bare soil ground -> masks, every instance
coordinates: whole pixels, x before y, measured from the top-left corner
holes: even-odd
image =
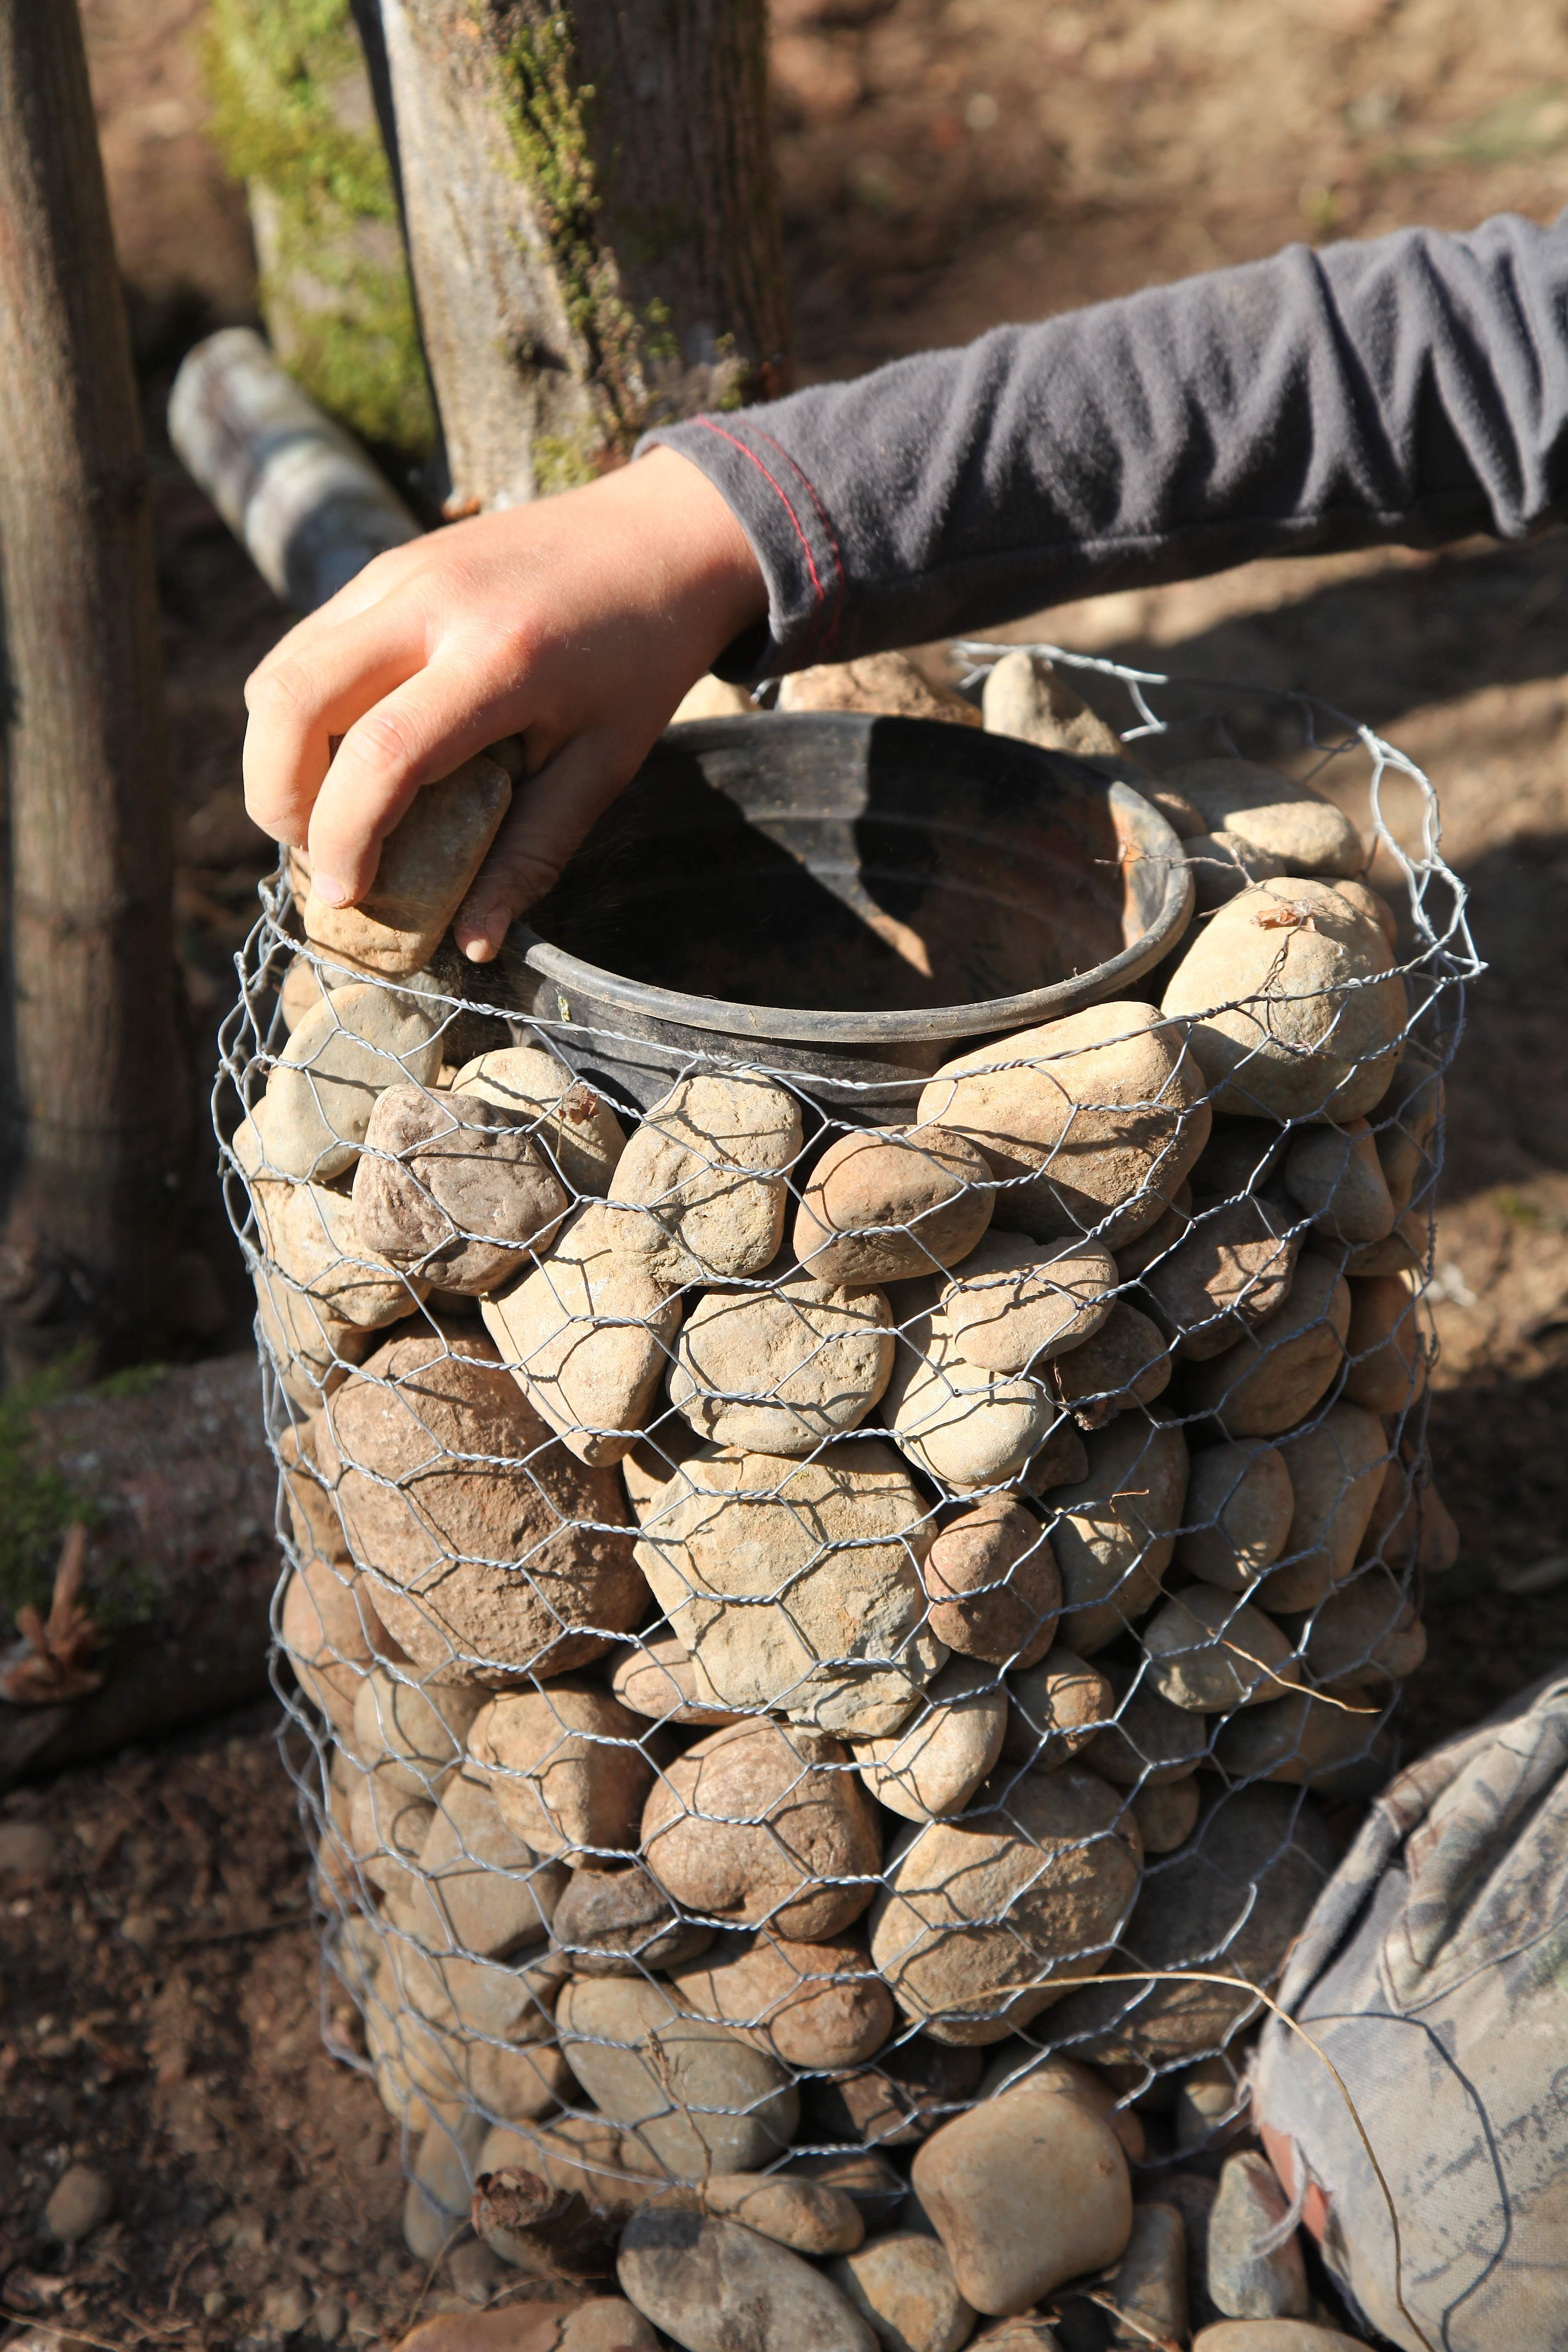
[[[1458,0],[775,0],[779,150],[803,379],[850,373],[892,355],[1276,248],[1423,221],[1460,227],[1506,205],[1548,220],[1568,201],[1568,24],[1551,0],[1483,11]],[[398,2145],[363,2080],[327,2056],[294,1802],[264,1709],[14,1794],[0,1806],[0,1834],[30,1822],[51,1833],[41,1878],[0,1882],[0,2304],[105,2346],[216,2347],[274,2340],[284,2291],[343,2305],[346,2341],[396,2336],[425,2286],[400,2246]],[[1459,1567],[1429,1594],[1430,1659],[1408,1693],[1407,1739],[1417,1746],[1472,1721],[1568,1652],[1568,1582],[1549,1584],[1568,1514],[1568,1111],[1563,1015],[1568,954],[1568,539],[1520,549],[1258,565],[1213,581],[1058,610],[1021,631],[1172,671],[1310,688],[1371,722],[1425,765],[1443,794],[1447,853],[1470,887],[1476,939],[1489,961],[1451,1087],[1437,1314],[1444,1350],[1432,1411],[1438,1477],[1464,1538]],[[248,315],[253,295],[243,205],[205,146],[197,62],[204,0],[83,0],[113,203],[154,430],[173,360],[193,331]],[[181,943],[195,1004],[214,1027],[262,859],[237,796],[242,678],[285,623],[205,504],[158,448],[158,526],[182,837]],[[116,2188],[116,2219],[74,2258],[38,2231],[50,2183],[73,2157],[101,2166]],[[193,1219],[225,1282],[228,1344],[243,1339],[243,1291],[208,1197]],[[1499,1582],[1534,1569],[1546,1589],[1515,1596]]]

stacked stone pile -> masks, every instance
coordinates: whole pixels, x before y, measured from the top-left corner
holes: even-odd
[[[1160,803],[1230,877],[1151,1001],[1119,1000],[955,1056],[898,1128],[846,1125],[764,1066],[689,1066],[643,1112],[584,1079],[565,1031],[452,1058],[461,1012],[439,982],[427,922],[370,955],[312,907],[230,1150],[244,1181],[292,1563],[277,1621],[299,1687],[332,1962],[363,2011],[367,2064],[411,2143],[408,2241],[423,2255],[480,2227],[475,2260],[548,2271],[588,2213],[636,2311],[679,2346],[916,2347],[1045,2344],[1064,2288],[1091,2273],[1125,2319],[1063,2342],[1187,2341],[1195,2321],[1293,2322],[1292,2345],[1325,2344],[1298,2250],[1251,2262],[1246,2167],[1245,2095],[1236,2047],[1338,1853],[1321,1803],[1367,1793],[1389,1769],[1396,1687],[1423,1654],[1419,1584],[1453,1555],[1419,1437],[1431,1347],[1420,1297],[1443,1082],[1352,826],[1311,789],[1233,760],[1165,776]],[[500,796],[479,761],[459,853],[468,861]]]

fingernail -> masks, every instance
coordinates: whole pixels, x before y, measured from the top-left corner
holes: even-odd
[[[331,907],[342,907],[348,903],[351,894],[348,886],[331,876],[325,875],[318,868],[313,868],[311,877],[312,893],[321,900]]]

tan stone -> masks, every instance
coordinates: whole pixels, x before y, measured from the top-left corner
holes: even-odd
[[[623,1653],[614,1661],[610,1685],[616,1698],[635,1714],[658,1723],[685,1724],[713,1727],[745,1719],[734,1711],[705,1704],[696,1696],[696,1674],[692,1661],[678,1638],[672,1634],[654,1633],[639,1637],[637,1648]]]
[[[1299,1610],[1312,1607],[1349,1576],[1381,1490],[1390,1450],[1380,1421],[1359,1406],[1342,1402],[1330,1406],[1316,1424],[1280,1440],[1279,1450],[1291,1481],[1293,1507],[1282,1564],[1270,1571],[1257,1595],[1269,1610]]]
[[[1100,1332],[1113,1310],[1118,1265],[1110,1252],[1097,1244],[1042,1244],[1023,1234],[992,1229],[956,1269],[941,1294],[939,1304],[944,1326],[952,1332],[960,1354],[979,1367],[994,1373],[1016,1374],[1077,1349]]]
[[[907,2185],[902,2175],[886,2156],[868,2148],[794,2159],[787,2177],[796,2176],[834,2185],[856,2203],[868,2233],[879,2229],[892,2217],[906,2197]]]
[[[1300,1681],[1300,1667],[1286,1637],[1265,1611],[1206,1585],[1196,1585],[1166,1601],[1142,1630],[1141,1636],[1155,1687],[1173,1706],[1195,1713],[1222,1713],[1268,1703]]]
[[[671,1971],[679,1997],[693,2012],[715,2018],[754,2040],[788,2067],[836,2071],[861,2065],[881,2049],[894,2028],[896,2011],[890,1993],[874,1971],[865,1946],[851,1935],[805,1941],[785,1937],[763,1928],[753,1934],[726,1933],[702,1959]]]
[[[522,2130],[496,2126],[483,2141],[475,2166],[476,2175],[510,2168],[529,2171],[559,2191],[582,2194],[588,2201],[604,2207],[632,2201],[638,2192],[620,2159],[619,2128],[601,2116],[558,2116],[547,2126]],[[495,2248],[510,2260],[505,2243]]]
[[[365,1675],[358,1688],[353,1710],[353,1737],[359,1754],[412,1793],[435,1795],[446,1775],[462,1766],[468,1732],[483,1702],[483,1692],[469,1686],[417,1682],[378,1666]]]
[[[1106,2288],[1121,2316],[1117,2323],[1113,2341],[1119,2347],[1142,2347],[1152,2342],[1183,2342],[1189,2335],[1186,2233],[1183,2213],[1173,2205],[1162,2202],[1135,2205],[1131,2235],[1123,2255]]]
[[[681,698],[668,722],[671,726],[698,720],[738,717],[754,717],[760,715],[746,686],[725,681],[710,673],[699,678]]]
[[[1294,1221],[1286,1207],[1266,1196],[1247,1195],[1236,1200],[1201,1202],[1183,1236],[1142,1275],[1142,1286],[1158,1319],[1173,1337],[1177,1354],[1189,1360],[1203,1360],[1227,1350],[1287,1303],[1300,1250],[1300,1237],[1289,1230]]]
[[[1186,1443],[1178,1425],[1149,1422],[1141,1412],[1127,1412],[1089,1439],[1089,1470],[1084,1480],[1056,1491],[1050,1499],[1060,1516],[1048,1525],[1062,1580],[1065,1609],[1058,1637],[1081,1656],[1091,1656],[1149,1611],[1157,1599],[1182,1519],[1188,1465]]]
[[[970,1254],[989,1226],[996,1196],[988,1162],[975,1145],[942,1129],[852,1130],[837,1138],[819,1160],[795,1209],[792,1244],[795,1255],[811,1275],[823,1280],[863,1286],[921,1276],[952,1266]]]
[[[1226,829],[1253,847],[1283,861],[1291,875],[1354,878],[1366,864],[1366,847],[1356,826],[1318,789],[1256,762],[1224,757],[1184,762],[1166,772],[1166,779],[1191,800],[1212,827]]]
[[[1343,1124],[1303,1128],[1291,1134],[1283,1170],[1285,1188],[1319,1234],[1331,1241],[1359,1246],[1385,1240],[1394,1229],[1396,1213],[1370,1123],[1363,1118]]]
[[[388,1087],[406,1083],[429,1087],[440,1067],[439,1010],[426,997],[363,982],[335,988],[295,1028],[268,1077],[263,1100],[251,1116],[268,1168],[284,1176],[325,1182],[347,1171],[357,1160],[375,1099]]]
[[[647,1727],[605,1691],[580,1677],[561,1677],[542,1690],[503,1694],[487,1703],[468,1734],[471,1755],[489,1773],[491,1789],[507,1825],[537,1853],[565,1859],[575,1869],[607,1869],[616,1854],[636,1846],[643,1803],[654,1779],[654,1764],[641,1744]]]
[[[1352,1308],[1345,1347],[1348,1361],[1344,1394],[1350,1402],[1377,1413],[1397,1416],[1408,1411],[1425,1390],[1428,1367],[1428,1343],[1422,1327],[1420,1307],[1408,1280],[1399,1276],[1363,1277],[1351,1283]]]
[[[1415,1196],[1424,1195],[1436,1171],[1432,1145],[1439,1125],[1444,1096],[1442,1066],[1435,1055],[1417,1038],[1409,1039],[1373,1124],[1378,1158],[1396,1214],[1403,1216]]]
[[[1408,1013],[1405,989],[1380,929],[1325,883],[1291,875],[1246,889],[1211,917],[1178,965],[1162,1001],[1165,1015],[1186,1025],[1194,1055],[1214,1092],[1214,1109],[1246,1117],[1346,1121],[1367,1114],[1379,1102],[1392,1077]]]
[[[680,1319],[680,1302],[638,1262],[620,1255],[612,1244],[613,1219],[600,1204],[591,1202],[560,1234],[548,1255],[512,1286],[484,1301],[481,1311],[486,1328],[531,1403],[572,1453],[591,1465],[619,1462],[631,1451],[652,1410]]]
[[[788,1196],[784,1175],[799,1153],[802,1137],[801,1107],[792,1095],[759,1077],[698,1074],[681,1080],[647,1113],[618,1162],[607,1198],[616,1211],[615,1246],[673,1289],[689,1283],[744,1279],[762,1274],[776,1255],[782,1239]]]
[[[1163,1692],[1148,1664],[1136,1667],[1114,1663],[1105,1670],[1110,1686],[1110,1724],[1096,1736],[1085,1753],[1084,1763],[1115,1786],[1134,1790],[1150,1785],[1165,1785],[1192,1776],[1208,1751],[1208,1732],[1203,1716],[1177,1706]],[[1146,1645],[1150,1628],[1143,1629]]]
[[[700,2180],[708,2171],[748,2172],[759,2169],[786,2148],[799,2122],[799,2095],[779,2064],[755,2044],[719,2025],[684,2012],[667,1988],[640,1978],[574,1979],[562,1991],[555,2011],[562,2050],[576,2079],[599,2111],[621,2126],[642,2153],[624,2145],[622,2157],[636,2168],[652,2171],[662,2166],[675,2179]]]
[[[356,1231],[395,1264],[408,1265],[446,1290],[474,1297],[512,1280],[552,1239],[571,1199],[558,1174],[510,1113],[473,1097],[394,1085],[377,1097],[353,1179],[353,1214]]]
[[[626,1146],[626,1134],[613,1108],[589,1086],[578,1080],[557,1056],[537,1046],[517,1045],[485,1053],[462,1065],[454,1075],[451,1090],[455,1096],[470,1097],[510,1113],[526,1130],[574,1194],[604,1198]]]
[[[427,1953],[404,1937],[387,1939],[384,1969],[403,2000],[433,2024],[468,2036],[488,2037],[522,2047],[554,2039],[554,2007],[570,1969],[562,1955],[552,1950],[525,1964],[513,1960],[500,1963],[453,1954]]]
[[[1281,858],[1246,841],[1241,835],[1222,828],[1184,840],[1184,851],[1193,873],[1197,909],[1200,914],[1211,913],[1254,883],[1276,878],[1290,870]]]
[[[973,1362],[963,1353],[958,1338],[940,1313],[919,1313],[903,1323],[883,1404],[883,1417],[902,1450],[917,1466],[946,1486],[958,1491],[1008,1484],[1023,1476],[1063,1415],[1059,1402],[1046,1381],[1026,1376],[1002,1379]]]
[[[852,2199],[829,2185],[776,2174],[713,2174],[703,2183],[703,2202],[708,2211],[732,2218],[776,2242],[816,2259],[853,2252],[863,2242],[866,2228]]]
[[[335,1487],[327,1482],[316,1459],[317,1417],[313,1412],[282,1429],[277,1441],[282,1486],[293,1544],[307,1562],[318,1559],[340,1569],[351,1568],[350,1555],[335,1501]]]
[[[421,787],[402,819],[383,840],[376,875],[369,891],[353,907],[331,907],[310,890],[301,908],[306,937],[323,950],[339,950],[362,966],[387,975],[405,976],[426,964],[453,919],[477,874],[511,800],[511,783],[503,767],[479,754],[447,777]]]
[[[1049,1366],[1049,1380],[1081,1428],[1096,1429],[1132,1405],[1150,1405],[1169,1386],[1173,1361],[1159,1326],[1123,1298],[1117,1298],[1109,1318],[1095,1334]]]
[[[655,1783],[642,1816],[643,1854],[648,1868],[682,1908],[702,1917],[744,1925],[770,1923],[780,1935],[809,1940],[837,1934],[867,1907],[880,1863],[880,1841],[874,1812],[844,1748],[821,1732],[763,1722],[733,1726],[705,1736],[671,1764]]]
[[[289,1578],[279,1619],[279,1638],[301,1685],[340,1737],[351,1746],[356,1745],[354,1721],[357,1697],[378,1656],[395,1651],[378,1617],[370,1586],[356,1570],[326,1559],[305,1559]]]
[[[1300,1259],[1287,1303],[1234,1348],[1188,1369],[1184,1392],[1189,1410],[1211,1414],[1230,1438],[1280,1435],[1312,1411],[1341,1369],[1350,1318],[1351,1295],[1346,1282],[1331,1261],[1309,1253]]]
[[[354,1785],[350,1806],[350,1832],[354,1856],[365,1876],[389,1895],[408,1889],[410,1883],[409,1864],[416,1863],[436,1815],[433,1804],[423,1795],[410,1795],[405,1787],[374,1771],[366,1771]]]
[[[1194,2340],[1192,2352],[1364,2352],[1364,2339],[1352,2338],[1331,2327],[1296,2318],[1248,2319],[1223,2321],[1202,2329]]]
[[[1020,647],[1002,655],[986,676],[980,706],[986,731],[1012,736],[1081,760],[1108,759],[1129,771],[1137,765],[1113,730],[1089,709],[1047,656]]]
[[[731,1708],[775,1708],[823,1728],[870,1737],[899,1727],[947,1654],[927,1629],[920,1566],[932,1532],[928,1506],[897,1457],[879,1441],[844,1440],[807,1462],[754,1453],[728,1457],[706,1447],[684,1465],[659,1503],[645,1507],[637,1555],[672,1629],[693,1660],[699,1697]]]
[[[982,725],[981,711],[949,688],[930,682],[907,654],[894,651],[862,656],[845,662],[820,665],[790,674],[782,682],[777,708],[784,711],[842,710],[936,720],[977,728]]]
[[[1002,1771],[973,1809],[959,1821],[909,1826],[890,1844],[870,1919],[870,1951],[900,2007],[939,2042],[973,2044],[996,2042],[1053,2003],[1116,1935],[1137,1890],[1139,1859],[1136,1835],[1119,1792],[1075,1763],[1051,1773]]]
[[[999,1757],[1008,1713],[1007,1693],[999,1667],[986,1661],[960,1656],[951,1661],[927,1689],[910,1721],[898,1732],[879,1738],[849,1742],[868,1792],[889,1811],[916,1822],[961,1813],[990,1774]]]
[[[1201,1807],[1200,1782],[1191,1775],[1184,1780],[1167,1782],[1149,1780],[1131,1793],[1131,1809],[1140,1832],[1146,1857],[1165,1854],[1181,1846],[1196,1825]]]
[[[688,1316],[669,1373],[668,1396],[700,1436],[719,1445],[755,1453],[799,1456],[862,1423],[887,1388],[895,1349],[889,1301],[879,1289],[858,1291],[803,1272],[781,1277],[764,1291],[706,1294]]]
[[[1114,1701],[1108,1675],[1059,1644],[1038,1664],[1008,1675],[1010,1709],[1002,1748],[1003,1758],[1037,1771],[1053,1771],[1081,1752],[1113,1712]]]
[[[942,1526],[926,1557],[923,1571],[931,1632],[952,1651],[1015,1668],[1033,1666],[1045,1655],[1054,1639],[1061,1601],[1061,1582],[1051,1547],[1039,1520],[1013,1496],[994,1494],[968,1507]]]
[[[942,1066],[920,1097],[919,1118],[966,1135],[983,1150],[995,1177],[1008,1181],[997,1210],[1007,1224],[1042,1239],[1087,1232],[1111,1248],[1154,1224],[1207,1140],[1211,1122],[1205,1081],[1183,1038],[1147,1003],[1107,1003],[986,1046]]]
[[[1398,919],[1391,903],[1381,893],[1363,881],[1352,879],[1338,879],[1333,886],[1350,904],[1376,922],[1391,950],[1397,956],[1398,943]]]
[[[363,1243],[355,1228],[352,1199],[345,1192],[315,1182],[283,1184],[257,1180],[250,1186],[261,1244],[286,1279],[338,1319],[371,1331],[414,1313],[427,1294],[428,1283],[398,1268]]]
[[[388,1902],[394,1923],[433,1952],[453,1951],[472,1957],[499,1958],[544,1938],[567,1874],[559,1864],[541,1859],[509,1829],[489,1788],[461,1773],[446,1783],[418,1853],[418,1875]]]
[[[1430,1185],[1421,1203],[1402,1213],[1392,1234],[1383,1242],[1362,1245],[1342,1253],[1342,1269],[1350,1276],[1372,1276],[1424,1275],[1430,1266],[1434,1242]]]
[[[1246,1591],[1286,1549],[1294,1507],[1293,1492],[1284,1457],[1274,1445],[1226,1441],[1193,1455],[1182,1528],[1175,1543],[1175,1563],[1205,1582],[1233,1591]]]
[[[1141,2117],[1131,2106],[1120,2105],[1117,2087],[1091,2067],[1058,2053],[1043,2057],[1026,2037],[1016,2037],[995,2047],[985,2065],[976,2095],[976,2105],[1026,2084],[1032,2091],[1075,2099],[1108,2123],[1131,2163],[1142,2163],[1148,2154],[1147,2138]]]
[[[1083,2102],[1027,2084],[943,2125],[917,2152],[912,2168],[913,2183],[948,2254],[960,2292],[976,2310],[996,2315],[1022,2313],[1069,2278],[1104,2267],[1122,2254],[1132,2231],[1132,2198],[1126,2158],[1110,2126]]]
[[[455,2109],[471,2116],[476,2102],[513,2125],[546,2116],[574,2095],[574,2078],[559,2049],[535,2041],[521,2045],[496,2042],[433,2021],[406,2008],[392,2018],[386,2034],[412,2084],[438,2113]]]
[[[258,1267],[252,1276],[261,1339],[286,1394],[309,1415],[345,1382],[351,1370],[362,1362],[374,1344],[374,1334],[343,1320],[305,1293],[291,1286],[281,1274]]]
[[[586,1467],[560,1446],[484,1341],[426,1338],[393,1341],[334,1399],[319,1444],[324,1472],[339,1475],[339,1503],[354,1557],[376,1570],[376,1606],[384,1622],[420,1666],[449,1677],[503,1685],[521,1672],[563,1674],[603,1654],[610,1635],[636,1624],[647,1610],[647,1591],[633,1557],[620,1484],[611,1469]],[[563,1625],[599,1627],[595,1633],[562,1632]]]
[[[639,1976],[649,1970],[670,1970],[706,1950],[713,1942],[714,1929],[683,1918],[639,1863],[632,1862],[617,1867],[574,1870],[555,1910],[552,1929],[556,1948],[570,1953],[573,1973],[583,1976]]]
[[[830,2264],[827,2274],[873,2327],[879,2344],[900,2352],[960,2352],[974,2328],[976,2315],[960,2294],[949,2258],[938,2240],[921,2231],[891,2231]]]
[[[1202,1980],[1216,1971],[1215,1955],[1224,1954],[1219,1973],[1269,1986],[1339,1858],[1337,1845],[1315,1811],[1295,1790],[1255,1785],[1228,1790],[1209,1801],[1197,1828],[1179,1851],[1146,1873],[1138,1901],[1119,1938],[1116,1971],[1135,1970],[1139,1963],[1163,1975],[1127,1985],[1084,1986],[1068,1993],[1052,2018],[1052,2033],[1083,2056],[1102,2063],[1169,2065],[1200,2056],[1226,2042],[1260,2007],[1255,1993]],[[1237,1727],[1250,1727],[1265,1711],[1258,1708],[1240,1717]]]

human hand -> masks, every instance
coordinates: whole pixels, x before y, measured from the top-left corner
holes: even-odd
[[[739,634],[766,615],[766,589],[751,546],[728,504],[696,467],[658,446],[638,461],[578,490],[456,524],[377,557],[331,600],[289,632],[247,680],[244,784],[251,818],[275,838],[309,852],[314,894],[332,904],[354,904],[374,883],[382,843],[420,788],[503,736],[521,736],[527,772],[454,928],[459,948],[476,963],[493,958],[512,919],[548,889],[596,817],[631,777],[685,693]]]

